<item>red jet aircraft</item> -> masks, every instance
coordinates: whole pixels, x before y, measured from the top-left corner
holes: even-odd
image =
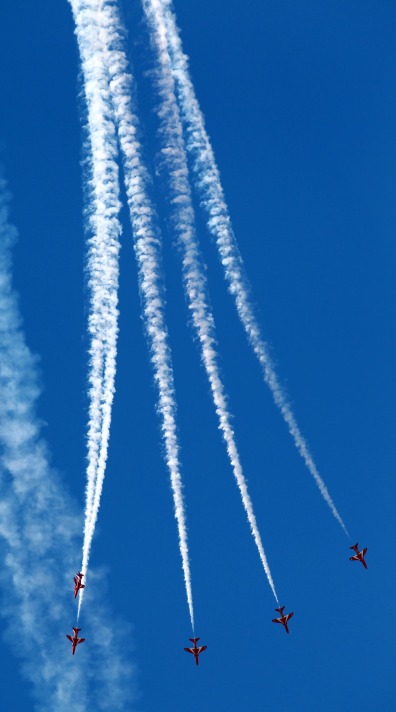
[[[358,543],[357,543],[349,548],[353,550],[357,553],[354,556],[350,557],[351,562],[352,561],[360,561],[366,569],[368,568],[364,558],[368,549],[366,548],[359,552],[358,547]]]
[[[78,638],[78,634],[81,629],[82,628],[77,628],[71,627],[74,632],[74,636],[72,638],[70,635],[66,635],[67,639],[72,643],[72,653],[74,656],[76,648],[78,644],[85,642],[85,638]]]
[[[275,610],[280,613],[280,617],[272,620],[272,622],[281,624],[285,627],[286,633],[289,633],[288,624],[289,619],[294,615],[294,611],[286,615],[283,615],[283,611],[285,607],[284,605],[283,607],[277,608]]]
[[[74,576],[74,598],[76,598],[79,591],[81,589],[85,588],[85,586],[82,582],[82,577],[85,575],[80,572],[76,572],[78,573]]]
[[[200,654],[201,653],[207,649],[207,648],[206,644],[205,646],[197,647],[196,643],[201,638],[199,638],[188,639],[195,644],[193,648],[184,648],[185,651],[190,653],[194,655],[196,664],[198,666],[199,662],[198,658]]]

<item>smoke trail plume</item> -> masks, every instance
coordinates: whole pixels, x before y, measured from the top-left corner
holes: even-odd
[[[135,671],[128,659],[130,643],[128,627],[116,621],[97,596],[84,622],[84,635],[88,640],[81,648],[77,666],[65,637],[74,621],[75,612],[72,595],[72,577],[80,546],[81,516],[50,464],[47,448],[41,436],[35,404],[40,393],[37,383],[37,360],[28,349],[22,329],[17,297],[12,286],[11,249],[16,240],[16,231],[8,222],[8,197],[4,181],[0,180],[0,497],[1,612],[5,640],[22,663],[22,673],[29,683],[35,699],[35,709],[39,712],[84,712],[88,710],[131,710],[135,700]]]
[[[205,128],[204,118],[195,95],[194,88],[189,74],[188,59],[183,51],[174,16],[170,9],[171,0],[156,0],[157,12],[166,25],[166,33],[182,120],[185,129],[187,150],[191,156],[193,173],[200,202],[205,212],[208,229],[215,241],[224,271],[230,294],[234,297],[238,314],[245,330],[249,341],[260,363],[265,381],[271,390],[275,404],[280,409],[296,447],[332,513],[347,535],[348,531],[313,460],[306,441],[302,434],[290,405],[280,383],[271,359],[249,296],[250,290],[243,263],[233,231],[217,165],[209,138]]]
[[[106,468],[115,378],[118,328],[118,279],[119,273],[118,258],[120,246],[119,237],[121,230],[118,216],[120,207],[117,156],[117,140],[111,114],[111,106],[106,69],[105,50],[100,34],[100,11],[97,0],[70,0],[76,27],[75,31],[79,47],[84,83],[89,142],[84,148],[89,172],[89,184],[88,229],[89,233],[87,266],[90,303],[88,330],[90,336],[89,403],[86,503],[84,537],[81,571],[86,575]],[[80,592],[78,611],[79,615],[84,593],[83,588]]]
[[[214,320],[207,296],[206,279],[195,231],[194,216],[188,179],[188,170],[181,125],[166,40],[166,30],[162,17],[161,6],[158,0],[144,0],[143,5],[151,33],[150,38],[157,57],[157,63],[154,75],[160,106],[158,113],[160,125],[159,131],[162,144],[160,163],[166,168],[172,209],[172,221],[182,256],[183,282],[194,327],[199,338],[203,363],[208,376],[219,424],[226,446],[227,451],[261,561],[276,600],[278,601],[274,584],[265,553],[241,464],[232,428],[226,393],[221,378],[218,362]]]
[[[165,298],[161,275],[161,242],[156,222],[155,213],[148,194],[150,180],[142,158],[139,137],[139,121],[132,105],[133,87],[133,78],[129,71],[124,46],[124,31],[116,4],[103,2],[100,15],[101,39],[106,49],[107,70],[109,74],[112,108],[122,155],[126,190],[138,268],[140,292],[147,336],[158,394],[157,408],[161,418],[161,429],[165,452],[165,459],[169,471],[179,538],[179,544],[191,623],[194,630],[194,616],[185,509],[184,505],[176,420],[176,403],[171,355],[165,317]]]

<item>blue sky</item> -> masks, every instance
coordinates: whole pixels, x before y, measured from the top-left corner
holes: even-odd
[[[391,611],[394,574],[395,330],[396,51],[394,44],[396,11],[390,3],[251,1],[246,8],[235,0],[192,0],[174,3],[197,94],[214,148],[236,234],[251,283],[265,338],[319,469],[354,540],[350,542],[330,514],[295,449],[249,348],[200,213],[196,212],[199,235],[206,259],[222,363],[238,445],[264,544],[281,602],[295,612],[289,637],[272,624],[274,602],[251,537],[219,431],[197,344],[193,342],[164,200],[157,185],[163,230],[168,313],[177,394],[197,633],[208,647],[198,669],[183,651],[190,633],[168,474],[163,461],[153,383],[141,321],[136,268],[125,209],[121,256],[119,355],[107,474],[91,562],[93,570],[102,570],[107,626],[115,618],[125,621],[134,651],[125,648],[124,657],[136,665],[140,699],[124,709],[197,709],[261,712],[392,710],[394,623],[384,618]],[[40,358],[41,396],[37,407],[54,465],[75,502],[83,508],[87,398],[87,291],[85,286],[79,64],[70,5],[46,0],[35,6],[16,0],[0,7],[0,54],[3,108],[0,117],[1,158],[13,196],[11,216],[20,236],[14,255],[14,277],[28,345]],[[144,76],[149,54],[139,1],[124,2],[149,160],[153,160],[156,145],[149,80]],[[21,676],[21,664],[4,641],[0,652],[2,669],[1,696],[8,709],[32,710],[30,685]],[[350,543],[368,546],[368,571],[348,561]],[[89,638],[72,663],[88,657]],[[75,621],[66,608],[63,636]],[[89,684],[100,687],[100,672]]]

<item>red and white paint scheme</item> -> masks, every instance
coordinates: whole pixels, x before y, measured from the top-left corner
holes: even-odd
[[[350,561],[360,561],[366,569],[368,568],[364,558],[368,549],[367,547],[363,549],[363,550],[359,552],[358,547],[358,543],[357,543],[349,548],[353,550],[357,553],[354,556],[350,557]]]
[[[70,635],[66,635],[67,639],[72,643],[72,653],[74,656],[76,648],[78,644],[85,642],[85,638],[78,638],[78,634],[81,629],[82,628],[77,628],[71,627],[74,632],[74,636],[72,638]]]
[[[294,615],[294,612],[290,612],[289,614],[285,615],[283,613],[285,606],[282,607],[274,609],[281,614],[279,618],[277,618],[273,619],[272,622],[277,623],[279,623],[283,625],[286,631],[286,633],[289,633],[288,624],[289,619]]]
[[[76,598],[79,591],[81,589],[85,588],[85,586],[82,582],[82,577],[85,575],[80,572],[76,572],[78,573],[74,576],[74,598]]]
[[[185,651],[190,653],[194,655],[196,664],[196,665],[200,664],[198,659],[200,654],[201,653],[207,649],[207,648],[206,644],[205,646],[197,647],[196,643],[201,638],[195,638],[191,639],[188,639],[194,644],[194,648],[184,648]]]

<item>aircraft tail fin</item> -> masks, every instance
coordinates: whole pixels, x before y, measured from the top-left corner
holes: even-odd
[[[194,638],[190,639],[192,638],[188,639],[195,644],[200,638]]]
[[[356,544],[350,547],[350,549],[355,550],[359,549],[358,548],[358,543],[356,543]]]
[[[283,611],[285,607],[286,606],[284,606],[274,609],[281,614],[279,615],[282,615]]]

